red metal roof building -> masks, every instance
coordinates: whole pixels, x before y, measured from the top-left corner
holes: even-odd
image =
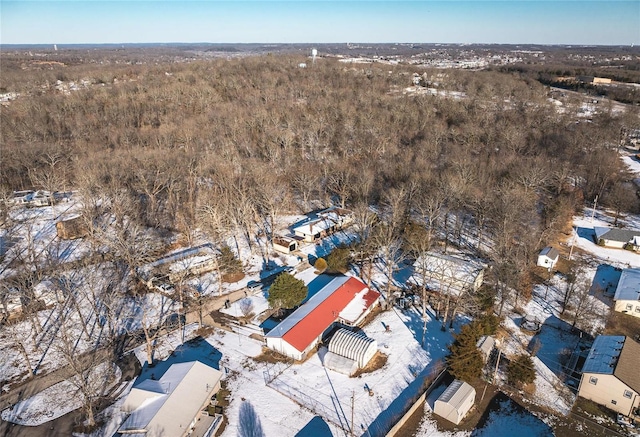
[[[337,323],[353,326],[361,322],[364,318],[378,302],[380,295],[377,291],[371,290],[361,281],[355,277],[345,276],[338,276],[329,282],[306,302],[278,325],[265,336],[266,342],[268,347],[296,360],[303,360],[322,338],[323,333]]]

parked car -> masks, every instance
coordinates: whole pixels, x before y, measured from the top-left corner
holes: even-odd
[[[253,290],[256,291],[262,289],[263,285],[263,283],[259,281],[253,281],[253,280],[248,282],[247,287],[249,290]]]

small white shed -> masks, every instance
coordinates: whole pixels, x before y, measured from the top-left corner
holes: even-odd
[[[298,242],[294,239],[288,237],[280,236],[275,236],[272,241],[274,250],[286,254],[288,254],[298,249]]]
[[[474,405],[476,392],[474,388],[464,381],[454,380],[440,396],[435,402],[434,409],[434,413],[458,425],[472,407]]]
[[[550,269],[554,268],[559,259],[559,254],[558,250],[552,247],[545,247],[538,255],[537,265],[543,267]]]
[[[484,335],[478,341],[476,345],[479,349],[483,356],[483,359],[486,364],[492,352],[495,345],[495,340],[493,337]]]
[[[366,335],[355,333],[343,328],[336,332],[329,343],[328,347],[329,351],[324,358],[324,363],[325,367],[343,374],[351,375],[361,368],[366,366],[377,351],[377,343],[374,339],[366,337]]]

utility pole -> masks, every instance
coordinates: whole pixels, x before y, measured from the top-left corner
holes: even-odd
[[[572,230],[575,232],[573,235],[570,250],[570,251],[568,259],[570,261],[571,259],[574,246],[576,238],[577,238],[577,229]]]
[[[498,348],[498,355],[494,372],[494,375],[493,378],[495,384],[496,382],[497,373],[501,357],[501,349]]]
[[[350,429],[351,433],[351,437],[354,437],[354,404],[355,398],[354,400],[355,395],[355,391],[353,390],[352,389],[351,406],[351,425]]]

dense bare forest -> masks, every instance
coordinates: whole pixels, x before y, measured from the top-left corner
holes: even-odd
[[[78,190],[84,195],[87,215],[98,219],[107,208],[137,220],[138,225],[179,232],[188,237],[197,227],[216,235],[237,229],[249,236],[259,227],[269,234],[275,216],[290,211],[304,211],[332,203],[360,210],[373,205],[391,229],[389,238],[406,238],[410,221],[420,220],[430,234],[444,239],[444,244],[463,244],[463,232],[474,232],[479,253],[522,272],[536,250],[565,227],[574,210],[595,197],[618,212],[637,209],[639,203],[617,154],[623,129],[633,127],[637,117],[631,109],[621,116],[605,111],[589,120],[578,121],[573,111],[558,112],[547,100],[547,90],[539,82],[511,73],[454,70],[425,72],[438,80],[440,89],[463,93],[463,98],[405,94],[401,91],[411,83],[412,67],[376,65],[352,66],[324,58],[310,68],[296,68],[302,58],[291,55],[266,55],[238,59],[143,65],[102,65],[81,63],[48,69],[22,69],[17,62],[4,63],[1,88],[24,94],[2,109],[2,184],[5,195],[16,189]],[[61,92],[54,87],[71,82],[85,84],[79,91]]]

